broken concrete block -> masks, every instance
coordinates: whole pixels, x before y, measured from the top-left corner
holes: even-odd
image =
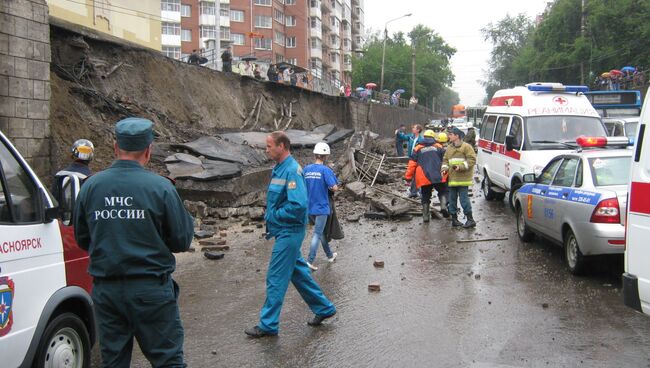
[[[333,124],[326,124],[318,126],[311,131],[316,134],[321,134],[325,137],[329,136],[330,135],[335,132],[336,128],[337,127]]]
[[[262,220],[264,219],[265,211],[264,207],[250,207],[248,210],[248,215],[251,220],[257,221]]]
[[[202,239],[209,238],[213,236],[214,236],[214,232],[210,231],[200,230],[195,232],[194,237],[198,239]]]
[[[360,214],[351,214],[346,217],[346,220],[349,222],[359,222],[362,215]]]
[[[230,250],[230,247],[227,245],[216,245],[214,246],[204,247],[203,246],[202,251],[208,251],[215,252],[226,251]]]
[[[245,229],[241,232],[244,233],[251,233],[255,230],[251,229]]]
[[[227,232],[220,232],[219,235],[221,237],[227,237]]]
[[[209,216],[208,215],[208,207],[206,203],[199,201],[195,201],[197,202],[185,200],[184,203],[185,208],[195,217],[201,218]]]
[[[215,239],[204,239],[206,240],[201,240],[199,241],[199,245],[204,246],[212,246],[217,244],[217,240]]]
[[[209,136],[204,136],[195,141],[183,144],[173,145],[173,147],[190,150],[190,151],[209,159],[223,162],[236,163],[248,166],[256,166],[268,161],[265,155],[248,146]],[[262,133],[265,139],[267,133]]]
[[[366,186],[363,182],[357,181],[353,182],[352,182],[345,185],[345,191],[351,195],[356,199],[363,199],[365,196],[365,192]]]
[[[374,267],[379,268],[383,268],[384,266],[384,261],[382,260],[375,260],[373,263]]]
[[[380,283],[376,282],[375,282],[368,284],[368,290],[372,292],[379,292],[380,290]]]
[[[354,133],[354,129],[342,129],[331,134],[326,137],[325,137],[324,141],[328,143],[329,144],[334,144],[343,140],[353,135]]]

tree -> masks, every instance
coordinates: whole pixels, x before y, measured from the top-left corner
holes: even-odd
[[[440,96],[446,86],[451,84],[454,78],[450,68],[450,59],[456,50],[450,46],[435,32],[431,29],[422,25],[417,25],[406,35],[400,31],[386,40],[386,49],[384,81],[384,88],[393,91],[399,88],[405,89],[404,98],[410,98],[412,94],[409,90],[411,85],[411,65],[413,52],[415,53],[416,71],[416,96],[422,104]],[[353,57],[353,67],[352,78],[355,86],[362,86],[369,82],[379,83],[381,72],[381,67],[383,40],[378,32],[370,36],[364,48],[363,58]]]

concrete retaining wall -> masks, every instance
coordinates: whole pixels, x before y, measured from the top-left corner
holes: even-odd
[[[3,0],[0,9],[0,130],[11,139],[15,146],[26,159],[39,176],[49,175],[51,170],[50,153],[50,124],[49,120],[50,106],[50,31],[48,17],[48,9],[45,0]]]
[[[408,125],[415,124],[423,124],[429,122],[433,117],[423,112],[415,110],[373,103],[364,103],[357,101],[349,100],[351,119],[355,128],[359,130],[364,130],[366,129],[379,134],[383,137],[392,137],[395,130],[402,124]]]

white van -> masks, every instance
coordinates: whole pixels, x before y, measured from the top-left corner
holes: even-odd
[[[69,218],[69,212],[63,213],[39,179],[4,135],[0,131],[0,358],[2,367],[42,367],[47,366],[90,367],[90,352],[95,340],[95,324],[92,301],[90,295],[92,280],[87,272],[88,254],[78,247],[75,241],[72,227],[59,220],[61,214]],[[78,182],[71,177],[66,181],[71,184],[63,190],[64,201],[71,209],[78,190]]]
[[[623,276],[623,295],[625,305],[650,315],[650,244],[648,244],[650,237],[650,132],[648,125],[650,121],[650,99],[646,99],[641,113],[631,170],[631,182],[628,190],[629,198],[627,207],[625,265],[625,272]]]
[[[481,123],[478,146],[477,166],[483,176],[482,189],[486,200],[502,200],[505,196],[506,192],[510,191],[509,202],[513,207],[516,190],[523,184],[523,175],[529,173],[539,174],[552,158],[576,148],[576,138],[580,136],[607,136],[606,131],[597,112],[583,94],[589,88],[582,86],[567,86],[557,83],[533,83],[523,86],[497,91],[486,110]]]

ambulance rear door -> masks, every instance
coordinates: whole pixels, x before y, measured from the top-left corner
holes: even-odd
[[[52,204],[42,185],[22,158],[4,136],[0,132],[0,355],[3,367],[16,367],[22,363],[35,331],[36,326],[46,303],[55,291],[65,286],[65,271],[61,238],[57,221],[48,221],[44,209]]]

